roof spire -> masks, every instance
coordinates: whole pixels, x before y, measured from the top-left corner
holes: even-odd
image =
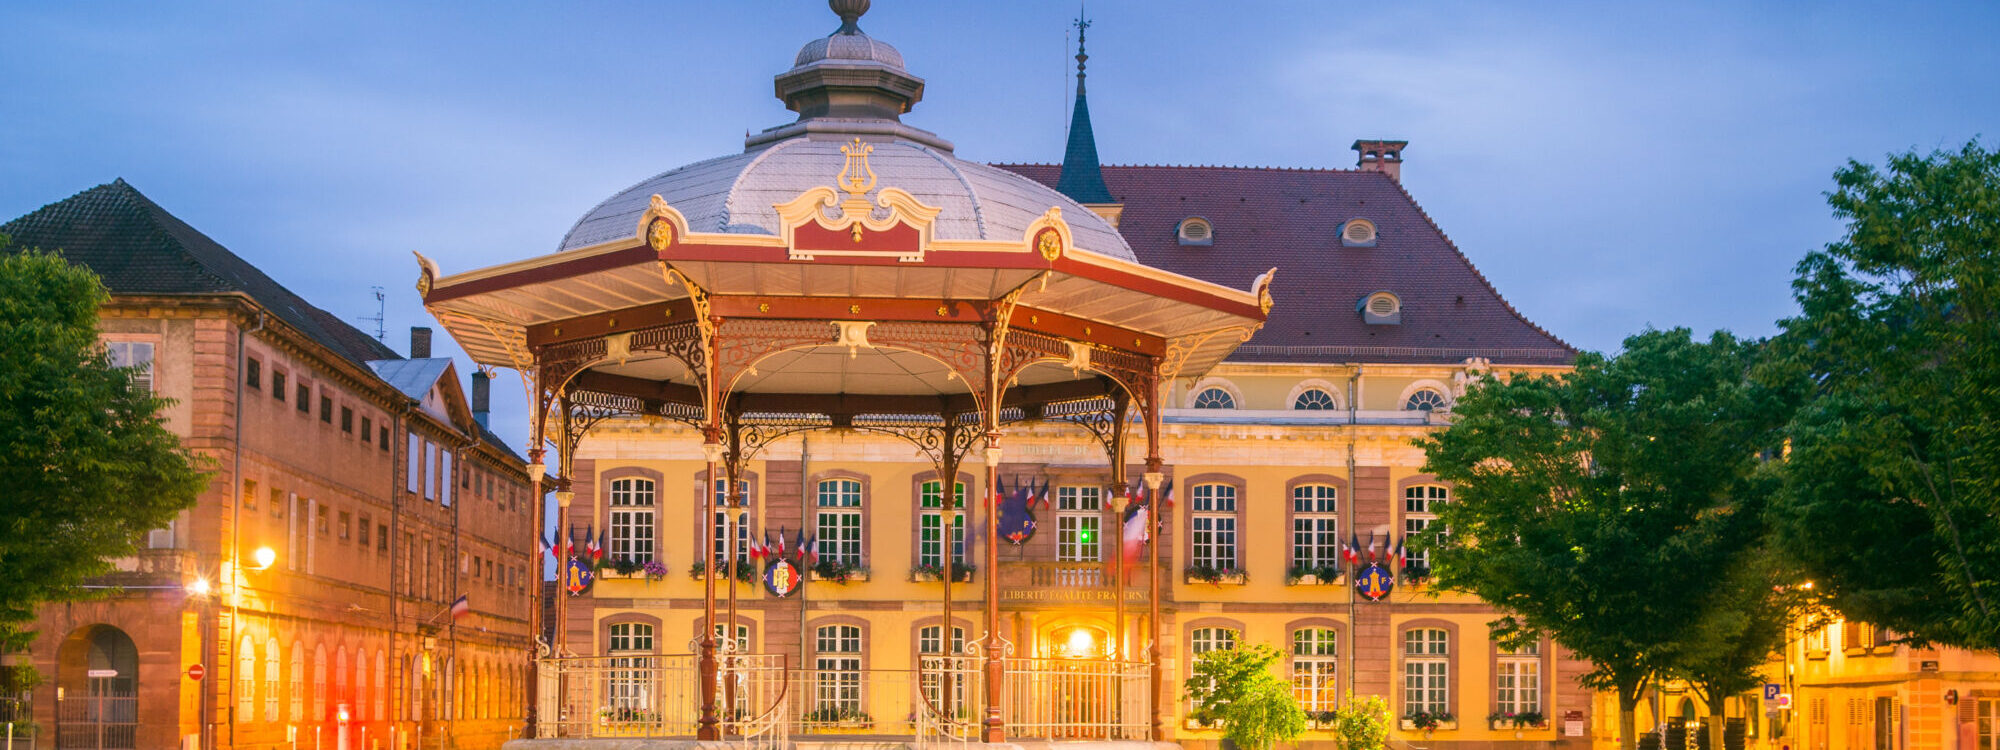
[[[1087,54],[1084,47],[1084,35],[1091,22],[1083,17],[1081,5],[1079,16],[1072,24],[1078,29],[1077,76],[1076,96],[1069,131],[1069,135],[1057,188],[1062,193],[1083,204],[1107,204],[1115,202],[1103,180],[1086,100],[1085,85]]]

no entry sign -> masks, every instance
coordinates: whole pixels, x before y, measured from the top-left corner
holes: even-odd
[[[205,675],[205,669],[202,664],[197,663],[189,666],[186,671],[187,677],[192,680],[199,681],[203,679]]]

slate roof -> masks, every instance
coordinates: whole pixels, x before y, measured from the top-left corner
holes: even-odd
[[[114,295],[192,295],[245,294],[287,324],[359,365],[369,360],[399,357],[393,350],[334,315],[313,306],[229,250],[158,206],[120,178],[109,184],[100,185],[1,225],[0,234],[11,235],[13,251],[35,248],[59,252],[70,261],[91,268]]]
[[[1265,328],[1228,358],[1238,362],[1348,363],[1455,363],[1474,356],[1505,364],[1570,364],[1575,348],[1532,323],[1509,305],[1399,183],[1382,173],[1369,171],[1189,166],[1106,166],[1101,169],[1113,198],[1124,206],[1119,229],[1140,261],[1150,266],[1240,289],[1268,269],[1279,268],[1272,291],[1276,302]],[[1400,325],[1370,325],[1363,322],[1356,305],[1371,293],[1387,290],[1399,296],[1403,309]],[[1340,237],[1345,222],[1365,217],[1379,228],[1375,247],[1343,247]],[[1178,224],[1187,217],[1206,218],[1213,226],[1213,244],[1185,247],[1178,242]],[[1061,166],[1048,164],[995,164],[1051,186],[1059,182]]]

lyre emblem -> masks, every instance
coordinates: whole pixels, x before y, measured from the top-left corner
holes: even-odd
[[[840,150],[845,156],[845,162],[836,179],[844,191],[857,198],[872,190],[876,184],[877,179],[867,159],[873,149],[872,145],[867,144],[857,137],[849,144],[841,146]]]

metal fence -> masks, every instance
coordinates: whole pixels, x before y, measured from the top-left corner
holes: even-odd
[[[122,750],[134,748],[136,744],[137,716],[137,698],[126,696],[108,697],[95,696],[91,697],[66,697],[59,700],[57,706],[57,728],[56,745],[59,750]]]
[[[35,731],[32,702],[24,698],[0,698],[0,750],[21,750],[34,747]]]
[[[871,669],[832,656],[789,670],[784,655],[719,655],[718,715],[724,740],[762,746],[782,746],[792,734],[910,736],[920,745],[963,743],[978,740],[984,717],[984,659],[979,654],[922,655],[915,670]],[[701,701],[697,656],[682,654],[545,659],[541,661],[540,738],[692,738],[697,732]],[[1009,738],[1061,740],[1144,740],[1149,734],[1147,691],[1150,677],[1146,663],[1097,659],[1007,658],[1000,706]]]

